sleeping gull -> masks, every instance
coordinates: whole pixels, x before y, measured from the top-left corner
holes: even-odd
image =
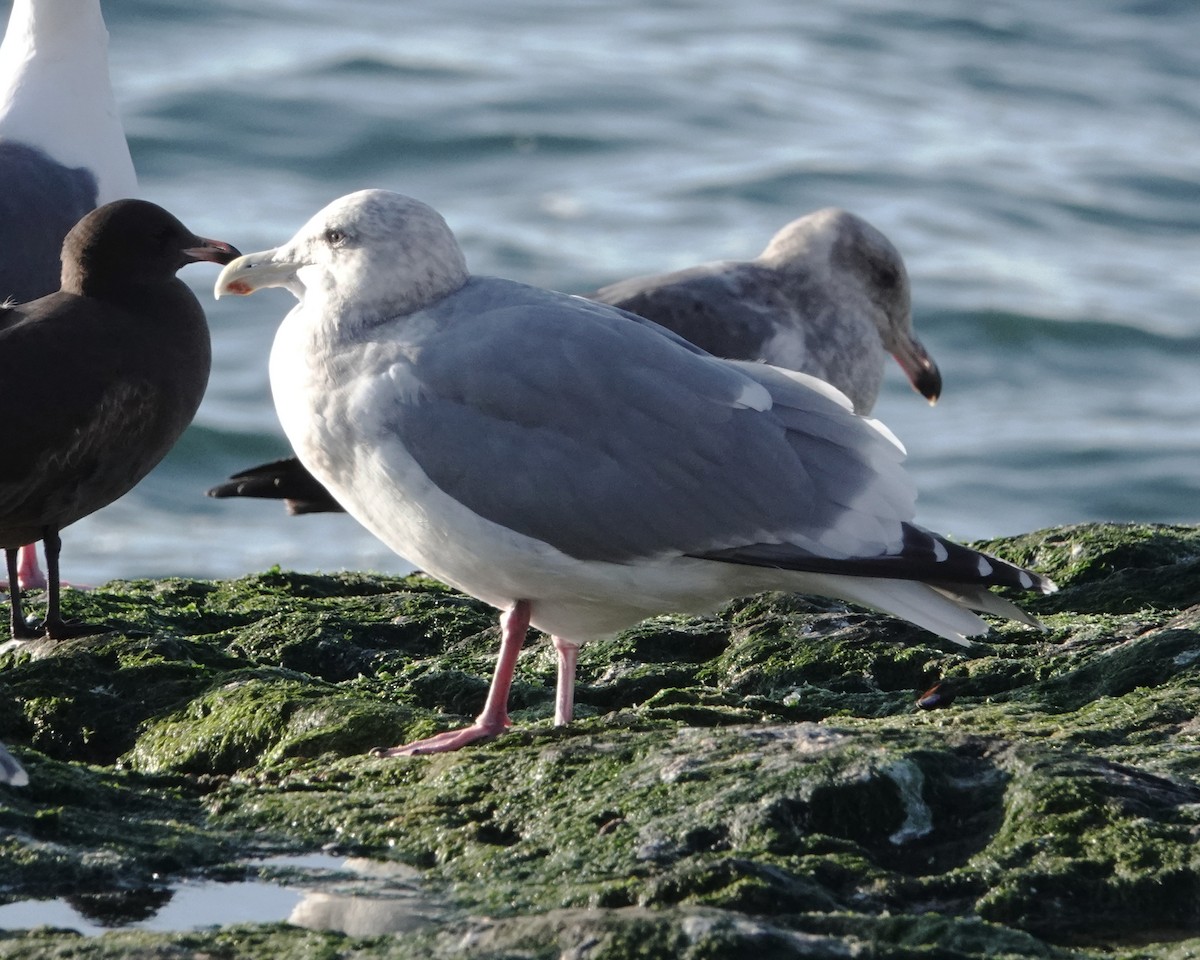
[[[436,211],[416,200],[377,189],[341,197],[318,213],[281,247],[236,259],[217,278],[216,296],[282,285],[300,301],[278,328],[268,366],[277,415],[300,460],[347,510],[392,549],[436,577],[503,611],[500,655],[484,709],[472,726],[381,751],[389,756],[450,750],[498,734],[509,724],[507,701],[516,659],[530,624],[551,635],[559,657],[555,723],[571,720],[577,647],[663,612],[708,612],[730,598],[774,588],[833,596],[892,613],[957,642],[988,629],[974,609],[1037,625],[1034,619],[987,589],[990,584],[1052,592],[1051,581],[913,526],[915,492],[901,465],[904,450],[880,423],[855,415],[843,394],[815,378],[759,363],[720,360],[644,319],[611,307],[502,279],[471,276],[453,234]]]
[[[902,257],[888,238],[862,218],[838,208],[826,208],[796,219],[778,231],[760,256],[752,261],[720,261],[670,273],[635,278],[614,283],[587,296],[651,319],[718,357],[741,360],[758,360],[818,377],[843,391],[860,414],[870,413],[881,389],[887,353],[893,355],[916,390],[932,404],[940,397],[942,382],[937,366],[912,331],[910,286]],[[294,456],[249,468],[207,491],[210,496],[284,499],[289,513],[332,512],[343,509]]]
[[[61,245],[69,229],[97,205],[137,194],[136,176],[112,91],[107,58],[108,37],[98,0],[15,0],[0,51],[0,182],[6,186],[0,194],[0,299],[26,303],[59,289]],[[18,555],[18,583],[25,588],[46,586],[33,545],[25,545]]]
[[[207,385],[211,350],[204,312],[190,289],[174,275],[185,264],[201,261],[227,263],[238,254],[230,245],[196,236],[164,209],[143,200],[118,200],[89,213],[69,232],[63,245],[61,290],[29,303],[0,308],[0,422],[20,427],[8,431],[0,472],[0,546],[5,549],[9,582],[17,580],[17,548],[39,539],[45,543],[48,581],[47,614],[42,631],[54,639],[96,631],[90,626],[64,623],[59,612],[59,530],[129,492],[163,457],[192,420]],[[20,592],[10,593],[12,638],[23,639],[37,635],[22,616]],[[34,406],[29,399],[53,390],[53,402]]]

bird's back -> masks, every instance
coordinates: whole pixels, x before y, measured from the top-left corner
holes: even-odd
[[[708,352],[723,358],[748,360],[769,359],[762,354],[773,333],[771,319],[787,308],[753,264],[728,262],[700,266],[664,275],[634,278],[610,285],[591,294],[590,298],[635,313],[671,330]]]
[[[871,409],[882,378],[883,351],[871,320],[854,308],[854,298],[838,303],[824,284],[804,274],[785,274],[754,262],[723,261],[658,276],[634,278],[602,288],[589,297],[650,319],[716,356],[733,360],[761,361],[818,377],[847,394],[861,413]],[[853,363],[844,362],[844,356],[855,358]]]
[[[97,205],[97,186],[95,178],[87,169],[65,167],[34,148],[15,142],[0,139],[0,184],[6,185],[0,192],[0,301],[26,302],[58,290],[61,272],[60,251],[64,237],[74,224]]]

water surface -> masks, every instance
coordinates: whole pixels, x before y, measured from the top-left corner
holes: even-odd
[[[943,401],[930,410],[893,368],[876,412],[906,443],[920,492],[919,521],[965,539],[1083,520],[1200,521],[1200,192],[1194,159],[1200,155],[1200,6],[1192,2],[924,2],[579,2],[453,0],[426,6],[382,0],[175,3],[125,0],[106,4],[114,82],[144,192],[200,231],[252,250],[278,244],[329,199],[363,186],[394,188],[433,203],[458,233],[473,269],[576,292],[631,275],[756,253],[783,222],[823,205],[841,205],[871,220],[899,246],[912,274],[916,324],[946,377]],[[65,532],[65,574],[85,585],[119,576],[228,576],[265,568],[404,570],[406,565],[344,517],[287,518],[276,504],[206,501],[202,491],[234,470],[286,452],[266,386],[266,359],[275,325],[292,302],[284,291],[211,303],[212,266],[184,271],[206,302],[216,344],[212,385],[194,427],[161,468],[127,498]]]

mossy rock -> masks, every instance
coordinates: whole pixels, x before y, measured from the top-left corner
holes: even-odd
[[[117,932],[87,939],[62,931],[0,935],[0,957],[744,957],[1182,957],[1200,954],[1200,527],[1137,525],[1080,525],[991,542],[983,547],[1055,577],[1059,593],[1020,600],[1046,622],[1046,633],[1006,622],[984,641],[962,648],[892,619],[824,599],[771,594],[737,600],[711,618],[660,617],[581,651],[576,724],[552,728],[554,656],[546,637],[531,636],[513,688],[513,729],[493,742],[445,756],[380,760],[368,751],[466,722],[480,709],[498,644],[495,611],[423,576],[311,575],[276,570],[231,581],[125,581],[66,597],[67,614],[114,625],[105,636],[10,647],[0,658],[0,734],[31,773],[28,788],[0,788],[0,903],[34,896],[121,897],[147,911],[183,877],[240,877],[254,854],[322,849],[411,865],[452,909],[438,925],[377,938],[265,924],[176,933]]]

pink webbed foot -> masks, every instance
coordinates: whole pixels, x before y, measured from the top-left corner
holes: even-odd
[[[493,738],[510,726],[507,705],[516,663],[528,629],[531,613],[529,601],[519,600],[501,617],[501,644],[498,660],[483,711],[470,727],[442,733],[420,740],[386,749],[380,748],[370,751],[373,756],[386,757],[409,756],[453,751],[473,743]]]
[[[492,724],[485,724],[478,721],[471,726],[457,730],[443,732],[430,737],[386,749],[378,749],[371,751],[371,756],[384,757],[414,756],[454,751],[473,743],[489,740],[501,733],[510,725],[506,716],[503,723],[497,727]]]

